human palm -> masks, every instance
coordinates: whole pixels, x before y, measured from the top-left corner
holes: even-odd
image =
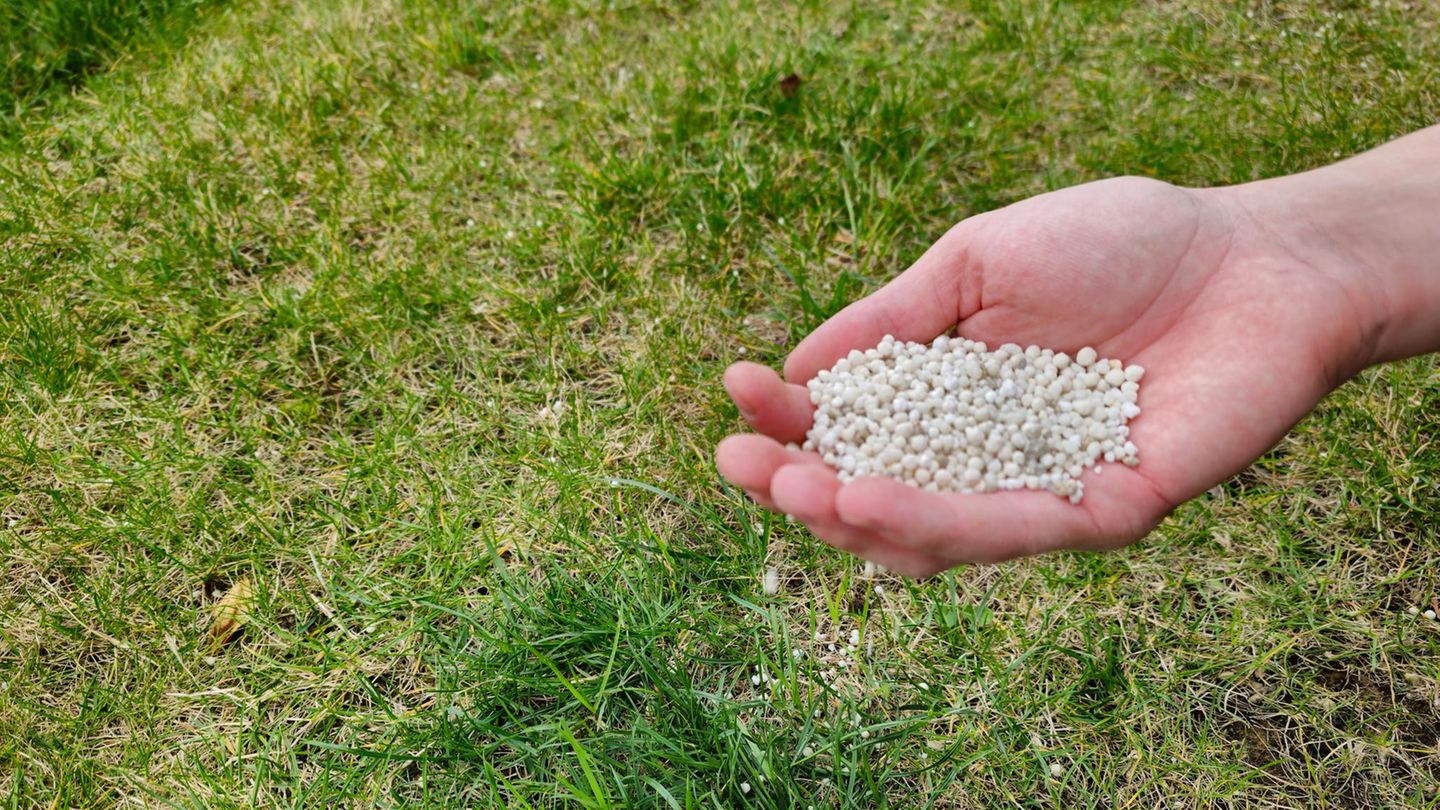
[[[1351,372],[1346,355],[1361,327],[1337,276],[1293,256],[1231,200],[1215,192],[1189,190],[1140,178],[1117,178],[1054,192],[960,222],[891,284],[840,312],[798,344],[785,363],[785,381],[765,366],[739,362],[726,372],[725,385],[756,434],[728,437],[716,451],[720,472],[765,506],[794,515],[827,542],[918,577],[966,562],[988,562],[1064,548],[1108,549],[1141,539],[1174,507],[1244,468],[1274,443],[1323,396]],[[1147,369],[1130,437],[1140,449],[1140,466],[1107,465],[1084,473],[1085,499],[1076,506],[1049,493],[1026,491],[979,494],[930,493],[881,477],[843,483],[814,455],[782,446],[803,437],[814,412],[804,382],[851,350],[873,347],[886,334],[923,343],[947,332],[997,345],[1010,342],[1073,352],[1084,346]]]

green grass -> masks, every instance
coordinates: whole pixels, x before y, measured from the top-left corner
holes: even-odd
[[[0,9],[0,128],[13,129],[14,118],[32,112],[49,94],[74,87],[107,66],[114,58],[146,46],[158,47],[175,42],[207,2],[203,0],[8,0]]]
[[[1440,101],[1440,12],[1426,3],[1026,3],[748,4],[281,1],[211,6],[182,39],[105,33],[145,47],[85,46],[82,66],[40,71],[19,86],[92,79],[20,118],[0,157],[0,790],[12,807],[1270,807],[1433,807],[1440,802],[1440,627],[1407,612],[1440,599],[1440,368],[1432,357],[1373,370],[1341,390],[1253,468],[1184,508],[1137,548],[956,571],[923,583],[877,578],[721,485],[709,459],[714,442],[740,424],[717,381],[737,354],[774,363],[819,319],[893,275],[957,219],[1048,189],[1123,172],[1215,185],[1310,168],[1432,122]],[[257,589],[248,624],[223,648],[208,639],[210,606],[243,577]],[[69,62],[7,37],[10,66]],[[190,3],[107,4],[123,20]],[[860,664],[835,664],[853,628],[862,632]],[[761,594],[765,566],[781,568],[783,593]]]

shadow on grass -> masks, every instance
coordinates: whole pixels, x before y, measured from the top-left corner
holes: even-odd
[[[57,93],[76,87],[103,70],[128,49],[176,43],[206,8],[217,4],[215,0],[6,0],[0,4],[0,133],[15,129],[23,119],[36,113]]]

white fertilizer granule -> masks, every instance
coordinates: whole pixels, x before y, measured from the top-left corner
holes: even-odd
[[[1053,350],[1006,344],[991,353],[985,343],[942,336],[929,345],[898,341],[887,335],[875,349],[852,351],[809,382],[810,399],[818,408],[803,448],[817,451],[845,482],[861,476],[887,476],[926,490],[968,493],[1043,488],[1079,503],[1083,487],[1079,479],[1084,469],[1104,461],[1136,466],[1138,449],[1128,438],[1127,421],[1141,412],[1136,400],[1144,368],[1098,357],[1094,348],[1084,347],[1073,358]]]
[[[763,578],[763,592],[767,595],[775,595],[779,593],[780,587],[780,579],[777,567],[770,567],[766,569]]]

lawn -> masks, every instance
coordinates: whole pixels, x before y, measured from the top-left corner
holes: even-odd
[[[1440,607],[1440,364],[1432,357],[1375,369],[1343,387],[1254,467],[1181,509],[1144,543],[1114,554],[1065,554],[911,581],[872,571],[749,503],[715,474],[712,446],[742,423],[718,384],[724,366],[742,357],[775,364],[820,319],[893,276],[956,220],[1050,189],[1122,173],[1206,186],[1316,167],[1433,122],[1440,107],[1440,6],[1398,2],[930,2],[754,4],[340,0],[211,2],[70,2],[45,35],[0,12],[0,119],[0,796],[12,807],[914,807],[918,808],[1433,807],[1440,803],[1440,624],[1412,611]],[[763,593],[766,567],[779,568],[780,593]],[[78,24],[102,6],[120,23]]]
[[[8,0],[0,10],[0,132],[7,132],[17,116],[36,113],[53,90],[78,86],[128,49],[138,50],[146,46],[163,47],[179,37],[209,0]]]

